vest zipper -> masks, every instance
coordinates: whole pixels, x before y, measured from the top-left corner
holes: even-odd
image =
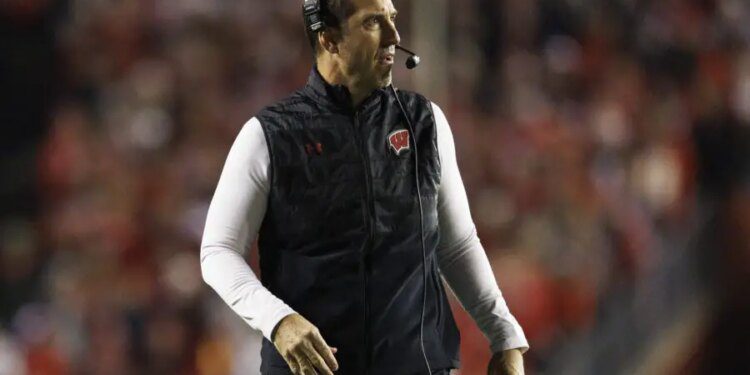
[[[374,226],[372,217],[374,212],[374,204],[372,188],[370,160],[367,150],[366,145],[359,133],[360,129],[359,113],[355,110],[354,115],[355,136],[357,137],[363,162],[365,169],[366,201],[368,236],[361,257],[360,265],[362,269],[363,278],[363,282],[364,322],[364,346],[365,356],[364,360],[365,366],[365,374],[369,374],[370,370],[370,335],[369,318],[370,310],[367,288],[368,290],[369,259],[374,233]]]

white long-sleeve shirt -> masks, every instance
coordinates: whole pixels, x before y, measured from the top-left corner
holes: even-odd
[[[208,212],[200,253],[202,277],[219,295],[249,326],[262,332],[263,336],[272,341],[271,334],[282,318],[295,311],[265,288],[243,258],[244,252],[256,238],[265,214],[270,186],[269,174],[270,158],[262,127],[255,117],[243,126],[230,150]],[[472,317],[489,341],[493,352],[517,348],[527,350],[528,343],[520,326],[510,312],[497,284],[472,220],[465,191],[457,165],[453,137],[448,123],[441,109],[433,103],[442,176],[438,196],[438,213],[440,240],[436,254],[439,268],[443,276],[463,307]]]

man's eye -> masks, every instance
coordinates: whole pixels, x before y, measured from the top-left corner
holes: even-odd
[[[369,17],[365,22],[366,25],[372,27],[377,26],[378,24],[378,19],[375,17]]]

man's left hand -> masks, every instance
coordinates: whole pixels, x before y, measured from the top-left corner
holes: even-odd
[[[494,353],[488,366],[487,375],[524,375],[523,358],[520,349],[511,349],[505,351]]]

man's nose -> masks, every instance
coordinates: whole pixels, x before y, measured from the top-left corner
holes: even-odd
[[[383,37],[383,43],[385,46],[396,45],[400,45],[400,36],[393,21],[389,20],[385,29]]]

